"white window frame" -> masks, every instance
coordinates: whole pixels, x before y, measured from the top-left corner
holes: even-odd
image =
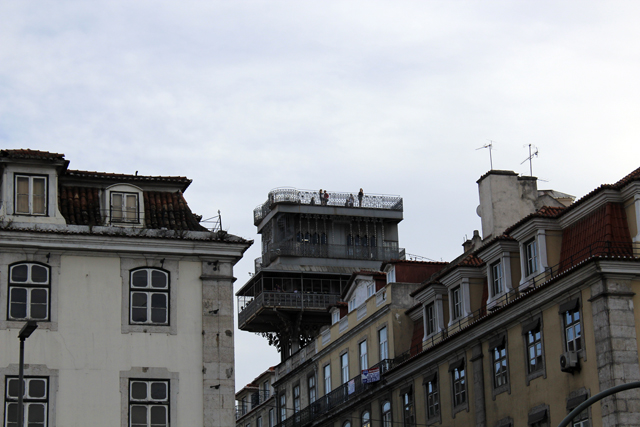
[[[457,320],[463,318],[463,307],[462,290],[462,286],[456,286],[451,290],[452,304],[452,320]]]
[[[363,370],[368,369],[368,363],[367,344],[367,340],[363,340],[358,344],[359,352],[360,370],[362,371]]]
[[[142,189],[136,186],[129,184],[115,184],[105,189],[103,193],[103,210],[105,213],[105,223],[114,226],[140,228],[144,227],[145,222],[144,193]],[[134,213],[135,218],[128,218],[125,216],[126,208],[126,196],[135,197],[135,213],[132,207],[128,212]],[[116,211],[121,211],[122,215],[113,216],[114,208],[114,195],[119,195],[123,197],[122,202],[125,204],[124,209],[115,205]]]
[[[330,364],[326,364],[323,368],[324,382],[324,393],[325,395],[329,394],[332,390],[331,385],[331,371]]]
[[[490,287],[491,297],[494,298],[504,293],[505,289],[503,264],[502,259],[491,264],[490,269],[491,267],[491,285]]]
[[[528,277],[538,273],[539,269],[538,262],[539,257],[538,253],[538,249],[537,240],[533,238],[524,243],[524,252],[523,252],[525,264],[525,276]]]
[[[369,298],[375,295],[375,283],[368,283],[367,286],[367,298]]]
[[[436,306],[435,301],[425,305],[425,318],[426,324],[425,322],[426,327],[425,331],[427,336],[431,336],[437,332],[437,319]]]
[[[20,321],[35,320],[41,322],[48,322],[51,318],[51,267],[45,264],[34,262],[18,262],[9,266],[8,289],[7,321]],[[26,317],[14,317],[12,314],[12,305],[21,303],[14,301],[14,292],[24,289],[26,293],[25,310]],[[42,282],[33,281],[32,272],[34,267],[38,267],[43,268],[46,272],[46,280]],[[25,281],[18,281],[14,276],[15,269],[22,266],[27,266],[27,276]],[[34,305],[45,306],[45,317],[33,317],[32,310]],[[33,302],[33,294],[37,291],[44,291],[46,294],[46,299],[44,303],[37,302]]]
[[[390,266],[387,272],[387,277],[386,275],[387,280],[387,284],[391,283],[395,283],[396,279],[396,275],[395,266]]]
[[[129,425],[133,426],[132,414],[134,407],[144,407],[146,410],[147,418],[145,427],[159,427],[163,426],[168,427],[171,421],[170,414],[171,405],[170,404],[171,391],[169,379],[147,379],[129,378],[129,412]],[[165,424],[151,423],[151,412],[156,408],[162,407],[165,411]],[[146,385],[147,393],[145,398],[140,399],[134,398],[133,393],[134,384],[138,385],[142,384]],[[164,398],[153,398],[152,393],[152,385],[164,384],[166,392]],[[135,423],[136,426],[141,424]]]
[[[121,191],[109,191],[109,213],[110,223],[115,224],[140,224],[140,198],[138,193]],[[117,205],[114,200],[117,196],[121,198],[121,204]],[[133,200],[135,206],[131,207],[129,205],[129,200]],[[119,214],[115,216],[114,212],[119,212]]]
[[[349,299],[348,306],[348,311],[351,312],[356,308],[356,302],[355,295],[350,301]]]
[[[331,314],[332,318],[332,325],[338,323],[340,319],[340,313],[339,309],[334,309]]]
[[[388,336],[388,331],[386,325],[378,330],[379,353],[380,357],[380,361],[384,360],[389,359]]]
[[[25,426],[30,425],[30,422],[45,427],[49,426],[49,409],[50,381],[48,376],[24,376],[23,413],[23,422]],[[9,394],[10,388],[10,383],[17,383],[19,387],[19,376],[6,376],[4,384],[4,411],[5,417],[3,425],[8,425],[9,407],[18,404],[18,395],[13,396]],[[44,381],[44,396],[30,395],[31,383],[39,382]],[[33,415],[30,410],[33,407],[41,407],[44,419],[41,425],[38,420],[29,419],[29,415]]]
[[[14,177],[14,215],[23,215],[44,216],[48,216],[48,176],[44,175],[37,175],[15,174]],[[43,199],[43,212],[35,212],[34,201],[36,197],[34,190],[34,180],[40,180],[44,181],[44,194],[42,195]],[[19,211],[18,208],[19,204],[18,200],[20,196],[25,196],[25,194],[18,194],[18,180],[23,179],[28,180],[28,191],[26,194],[28,201],[28,207],[26,211]]]
[[[344,384],[348,382],[350,378],[349,377],[349,364],[348,351],[346,352],[341,354],[340,357],[340,361],[341,383]]]
[[[170,276],[169,272],[163,269],[148,267],[134,269],[130,271],[129,306],[129,321],[131,325],[145,325],[168,326],[170,323],[170,302],[171,298],[170,291]],[[159,307],[165,309],[165,320],[161,322],[153,321],[153,300],[156,295],[163,295],[165,303],[163,307]],[[146,320],[134,320],[134,310],[139,309],[144,307],[134,306],[134,295],[144,295],[146,299]],[[146,286],[134,286],[134,274],[145,271],[147,274]],[[166,279],[166,284],[162,287],[153,287],[153,277],[154,273],[161,273]]]

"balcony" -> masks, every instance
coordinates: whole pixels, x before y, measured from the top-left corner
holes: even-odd
[[[268,245],[263,255],[261,265],[264,266],[268,265],[280,256],[343,259],[379,261],[387,261],[395,259],[400,259],[404,251],[396,246],[386,246],[381,247],[371,246],[336,245],[337,244],[313,244],[309,242],[299,242],[289,240]]]
[[[326,204],[321,204],[319,198],[318,192],[310,190],[300,190],[293,188],[278,188],[269,192],[267,201],[254,209],[254,225],[258,225],[262,219],[266,217],[275,205],[280,204],[292,204],[326,206],[390,210],[403,211],[403,200],[400,196],[390,195],[365,194],[362,200],[362,204],[360,207],[357,193],[341,192],[329,192],[330,196]],[[355,199],[352,204],[348,202],[352,194]]]

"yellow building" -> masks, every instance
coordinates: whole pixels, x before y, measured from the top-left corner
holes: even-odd
[[[615,385],[640,380],[637,334],[640,314],[637,310],[640,287],[640,168],[614,184],[601,186],[574,203],[568,194],[537,190],[536,179],[504,171],[491,171],[479,179],[483,239],[478,233],[465,244],[465,253],[448,264],[418,263],[433,268],[420,280],[399,278],[405,261],[384,263],[381,273],[355,273],[331,313],[333,322],[312,342],[275,367],[277,426],[324,426],[343,427],[444,425],[449,426],[554,426],[585,399]],[[632,390],[606,398],[574,418],[572,426],[599,426],[640,425],[640,392]]]

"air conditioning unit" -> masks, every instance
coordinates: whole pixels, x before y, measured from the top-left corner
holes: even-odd
[[[580,369],[578,354],[577,352],[564,352],[560,357],[560,364],[562,372],[572,372],[576,371]]]

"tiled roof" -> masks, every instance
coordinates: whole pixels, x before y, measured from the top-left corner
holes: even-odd
[[[633,252],[630,233],[628,227],[626,213],[622,204],[610,202],[563,230],[559,271],[561,272],[583,260],[596,255],[625,255],[632,256]]]
[[[459,266],[467,266],[476,267],[480,266],[484,264],[484,261],[478,257],[472,254],[470,254],[470,255],[466,257],[457,264]]]
[[[209,231],[204,227],[200,225],[197,217],[192,213],[180,191],[174,192],[164,192],[144,191],[143,195],[145,212],[145,227],[149,229],[160,229],[165,228],[169,230]],[[105,217],[100,211],[100,189],[91,187],[60,186],[59,199],[60,210],[68,225],[103,225]]]
[[[64,175],[65,177],[87,179],[91,179],[106,180],[116,182],[158,182],[175,183],[182,184],[182,191],[186,190],[192,180],[185,177],[175,176],[149,176],[139,175],[121,174],[101,172],[91,171],[67,170]]]
[[[64,160],[64,154],[53,153],[44,151],[33,150],[27,149],[10,149],[8,150],[0,150],[0,157],[8,158],[13,159],[32,159],[55,160]]]
[[[505,230],[504,234],[509,235],[512,231],[528,221],[533,218],[556,218],[560,216],[568,208],[562,207],[557,207],[543,206],[535,212],[528,215],[509,227]]]

